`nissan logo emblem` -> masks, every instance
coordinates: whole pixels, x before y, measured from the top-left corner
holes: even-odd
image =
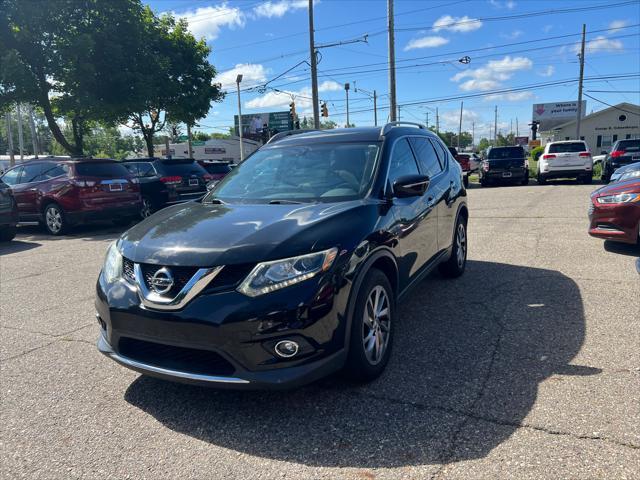
[[[150,286],[152,290],[156,293],[161,295],[166,293],[170,291],[174,284],[174,280],[172,274],[168,269],[163,267],[158,270],[153,276],[150,281]]]

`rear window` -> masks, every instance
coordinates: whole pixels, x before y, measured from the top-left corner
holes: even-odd
[[[130,176],[130,172],[121,164],[113,162],[87,162],[85,163],[77,163],[75,166],[76,175],[81,176],[105,178],[121,178]]]
[[[583,152],[588,151],[586,144],[582,142],[572,142],[570,143],[552,143],[549,147],[548,153],[566,153]]]
[[[523,147],[499,147],[497,148],[492,148],[489,150],[488,157],[490,159],[503,159],[520,158],[524,158],[525,154]]]
[[[213,163],[209,164],[205,164],[204,167],[210,174],[225,174],[230,172],[231,170],[230,166],[227,164],[218,164]]]
[[[638,151],[640,148],[640,140],[622,140],[624,141],[620,141],[618,145],[617,150],[626,151]]]
[[[161,162],[161,167],[164,175],[171,176],[179,176],[192,175],[194,174],[199,175],[203,175],[207,173],[206,170],[194,161],[192,162],[165,162]]]

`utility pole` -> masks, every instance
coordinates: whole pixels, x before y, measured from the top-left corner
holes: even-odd
[[[171,159],[170,147],[170,143],[168,135],[165,138],[166,159]]]
[[[497,113],[498,109],[497,105],[495,106],[494,117],[494,146],[497,146],[497,121],[498,115]]]
[[[439,134],[439,111],[437,106],[436,109],[436,133]]]
[[[320,126],[319,101],[318,94],[317,67],[317,59],[314,41],[313,0],[309,0],[308,5],[309,27],[310,57],[311,69],[313,114],[314,128],[319,130]]]
[[[582,93],[583,89],[584,69],[585,46],[586,24],[583,24],[582,29],[582,33],[581,52],[579,56],[580,62],[580,72],[579,77],[578,96],[577,117],[576,128],[576,139],[580,140],[581,121],[582,113]]]
[[[400,121],[401,119],[401,107],[399,104],[397,107],[397,121]]]
[[[7,127],[8,146],[9,150],[10,161],[10,165],[12,168],[15,164],[14,149],[13,141],[12,126],[12,121],[11,112],[7,111],[6,115],[5,115]]]
[[[29,107],[28,116],[31,135],[32,141],[33,151],[36,159],[38,158],[39,152],[39,148],[37,135],[35,125],[33,113],[33,107],[30,105]]]
[[[516,136],[519,136],[519,124],[518,117],[516,117]]]
[[[349,109],[349,89],[350,87],[349,83],[345,83],[344,88],[345,88],[346,98],[346,128],[350,128]]]
[[[374,126],[377,126],[377,93],[375,89],[373,92],[374,116]]]
[[[460,117],[459,122],[458,141],[458,149],[460,149],[461,145],[461,137],[462,125],[463,107],[463,103],[461,100]]]
[[[429,113],[427,110],[426,115],[426,126],[428,130],[429,127]]]
[[[190,123],[187,123],[187,127],[188,147],[188,155],[190,159],[194,158],[193,153],[192,142],[191,127]]]
[[[390,121],[396,121],[396,88],[395,65],[395,50],[394,27],[394,19],[393,0],[387,0],[388,14],[388,51],[389,73],[390,108]]]
[[[472,121],[472,149],[476,148],[475,147],[475,121]]]
[[[513,119],[510,119],[510,134],[513,134]]]
[[[24,161],[24,143],[23,130],[21,110],[20,103],[18,103],[16,107],[17,116],[18,134],[19,148],[20,158],[21,162]]]
[[[237,89],[238,113],[238,128],[240,144],[240,161],[242,162],[244,159],[244,150],[243,139],[242,122],[241,103],[240,88],[240,84],[243,78],[243,74],[238,74],[236,79]]]

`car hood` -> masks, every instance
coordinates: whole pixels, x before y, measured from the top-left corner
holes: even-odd
[[[191,202],[166,208],[149,217],[126,232],[118,241],[118,246],[125,257],[138,263],[180,266],[213,266],[264,261],[293,256],[334,247],[349,248],[348,242],[359,242],[367,227],[366,222],[375,221],[378,205],[370,201],[360,200],[351,202],[285,205],[243,204],[206,204]]]
[[[613,183],[602,187],[592,192],[591,197],[594,198],[598,196],[618,194],[619,193],[640,193],[640,179],[631,179],[629,180],[624,180],[620,182]]]

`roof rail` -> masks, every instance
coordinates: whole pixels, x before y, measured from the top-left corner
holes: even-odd
[[[420,129],[426,129],[426,127],[422,124],[414,122],[400,121],[394,121],[386,124],[382,127],[381,131],[381,135],[385,135],[390,129],[396,126],[409,125],[418,127]]]

